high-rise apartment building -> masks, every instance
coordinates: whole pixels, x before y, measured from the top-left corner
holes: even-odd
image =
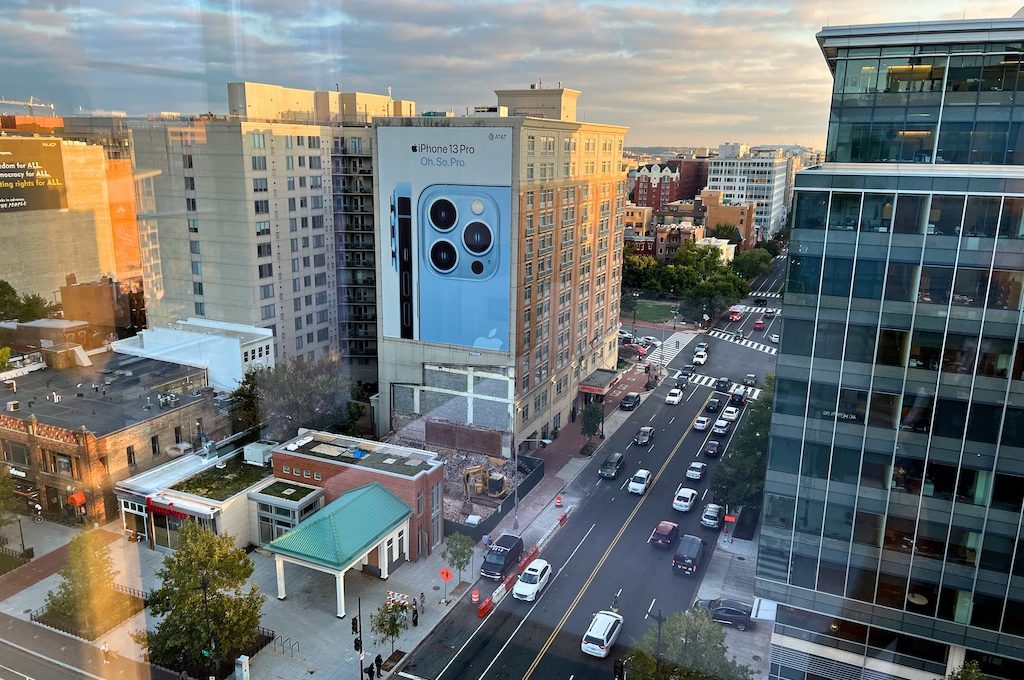
[[[1024,259],[1024,19],[827,27],[817,37],[834,80],[826,163],[797,174],[794,218],[757,575],[758,594],[780,603],[772,639],[772,678],[934,678],[974,659],[993,678],[1024,677],[1024,338],[1021,334]]]
[[[374,161],[378,190],[379,239],[378,268],[380,378],[376,420],[380,434],[399,430],[426,443],[504,455],[527,440],[548,437],[570,422],[590,398],[580,385],[607,383],[615,375],[625,199],[625,174],[620,170],[625,127],[576,121],[577,90],[532,88],[497,92],[498,105],[477,116],[378,119]]]
[[[786,156],[776,150],[748,154],[746,145],[730,144],[720,146],[719,158],[710,158],[708,166],[707,188],[721,191],[725,202],[757,202],[755,218],[759,239],[772,238],[786,223],[786,192],[789,162]]]

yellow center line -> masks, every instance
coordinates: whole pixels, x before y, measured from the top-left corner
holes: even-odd
[[[621,538],[624,532],[649,497],[646,492],[637,505],[627,518],[613,539],[561,619],[555,627],[524,675],[522,680],[529,680],[535,671],[543,657],[549,649],[600,570]],[[655,486],[658,481],[676,455],[684,440],[689,433],[689,429],[680,436],[677,443],[655,476],[651,486]],[[704,406],[714,393],[712,392],[705,401]]]

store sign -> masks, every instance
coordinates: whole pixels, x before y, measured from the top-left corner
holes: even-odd
[[[27,478],[27,473],[17,468],[8,465],[8,470],[11,476],[16,477],[23,478]]]
[[[161,505],[155,504],[152,500],[147,498],[146,503],[146,507],[152,514],[168,516],[180,519],[188,519],[192,516],[187,513],[177,510],[172,507],[166,507]]]
[[[598,386],[580,385],[578,389],[580,392],[597,394],[602,395],[604,394],[607,388],[603,388]]]

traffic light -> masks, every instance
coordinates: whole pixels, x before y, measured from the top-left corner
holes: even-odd
[[[625,665],[624,660],[620,659],[615,659],[614,661],[613,676],[614,680],[625,680]]]
[[[361,638],[358,637],[354,639],[354,651],[358,653],[362,651],[362,645]]]
[[[359,622],[358,617],[353,617],[351,621],[351,631],[353,635],[358,635],[359,631]]]

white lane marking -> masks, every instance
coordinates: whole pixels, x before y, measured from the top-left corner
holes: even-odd
[[[669,422],[668,424],[670,425],[674,422],[675,418],[676,417],[672,417]]]
[[[631,481],[631,476],[629,479],[628,477],[620,487],[620,490],[624,489],[629,482]]]
[[[688,396],[686,400],[687,402],[696,394],[696,390],[694,389],[692,389],[689,396]]]
[[[706,487],[701,497],[702,502],[706,497],[708,490]]]
[[[647,452],[652,452],[654,447],[653,443],[647,450]]]
[[[657,415],[656,413],[650,417],[649,422],[653,421]]]
[[[652,533],[647,540],[647,544],[651,544],[650,543],[654,536],[654,532],[652,532]]]
[[[644,618],[646,620],[648,619],[656,601],[656,597],[655,599],[652,599],[651,605],[650,605]]]
[[[8,671],[17,675],[26,680],[35,680],[35,679],[27,675],[16,670],[0,664],[0,669]]]
[[[0,644],[6,645],[17,650],[56,665],[69,671],[79,674],[80,677],[85,677],[94,680],[105,680],[100,676],[95,675],[72,665],[22,646],[8,640],[4,640],[0,639]]]
[[[429,679],[414,675],[405,671],[398,672],[399,677],[406,678],[410,680],[427,680]]]
[[[565,568],[596,526],[596,522],[588,530],[563,564],[554,575],[546,588],[537,597],[534,603],[513,632],[480,676],[481,680],[485,676],[525,623],[546,592],[550,592],[550,586],[563,572]],[[455,659],[453,658],[441,673],[443,674]],[[459,650],[460,653],[465,646],[463,644],[463,648]],[[438,680],[442,676],[439,673]]]

